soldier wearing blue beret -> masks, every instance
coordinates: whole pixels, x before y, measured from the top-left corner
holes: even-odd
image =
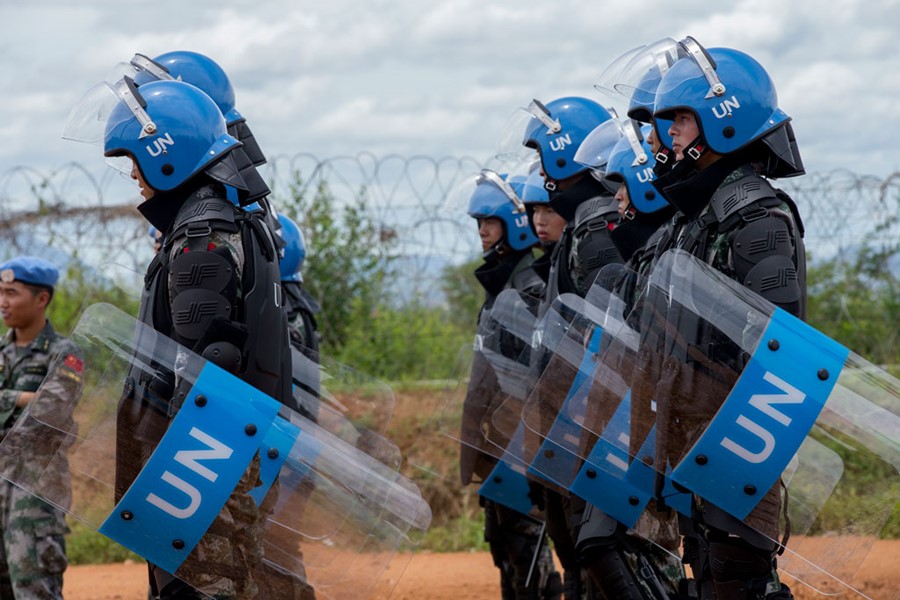
[[[24,256],[12,259],[0,265],[0,314],[8,330],[0,343],[0,440],[4,439],[29,405],[32,413],[44,410],[52,411],[55,417],[70,413],[82,387],[83,356],[77,347],[64,337],[57,334],[45,314],[60,274],[53,264],[41,258]],[[67,532],[64,512],[5,480],[0,480],[0,598],[62,598],[62,577],[67,564],[63,535]],[[25,418],[14,439],[21,445],[19,472],[27,478],[30,469],[40,469],[50,463],[47,459],[59,445],[35,419]],[[68,480],[65,473],[59,473],[58,484],[65,487]]]

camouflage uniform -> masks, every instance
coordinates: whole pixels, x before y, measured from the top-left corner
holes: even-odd
[[[17,479],[32,480],[39,476],[49,484],[46,495],[62,506],[66,506],[70,498],[70,479],[64,452],[58,455],[60,444],[65,442],[58,430],[71,430],[71,411],[81,391],[83,364],[80,351],[70,341],[56,333],[48,321],[36,339],[26,347],[16,348],[13,330],[7,334],[0,345],[0,440],[4,439],[22,415],[24,409],[15,407],[20,392],[34,392],[43,384],[40,397],[31,401],[29,416],[38,412],[47,412],[46,418],[25,420],[17,426],[15,441],[17,448],[5,448],[26,459],[17,464]],[[63,573],[67,566],[64,536],[68,531],[64,512],[5,480],[0,480],[0,532],[2,536],[0,547],[0,598],[21,600],[62,598]],[[58,429],[43,425],[49,418]],[[58,360],[55,369],[48,370]],[[53,478],[47,477],[48,473],[57,475]]]

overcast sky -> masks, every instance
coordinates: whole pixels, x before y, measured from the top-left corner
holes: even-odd
[[[534,97],[547,101],[563,95],[582,95],[610,104],[592,87],[603,68],[624,51],[660,38],[691,35],[707,46],[732,46],[751,54],[765,66],[777,85],[780,105],[791,117],[808,172],[838,168],[884,176],[900,168],[896,141],[900,125],[900,0],[771,0],[710,3],[705,0],[678,2],[572,0],[456,1],[420,0],[296,0],[139,2],[86,0],[62,2],[0,0],[0,54],[3,66],[0,72],[0,172],[21,164],[48,170],[74,159],[101,170],[100,148],[59,139],[69,109],[116,64],[139,52],[151,56],[182,48],[206,53],[222,65],[234,84],[238,105],[268,156],[310,152],[322,157],[369,152],[379,155],[467,155],[486,160],[493,152],[508,114]]]

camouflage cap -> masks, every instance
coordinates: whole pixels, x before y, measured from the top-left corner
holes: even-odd
[[[24,283],[52,288],[57,282],[59,278],[59,271],[53,264],[42,258],[26,256],[21,256],[9,260],[0,265],[0,281],[7,283],[18,281]]]

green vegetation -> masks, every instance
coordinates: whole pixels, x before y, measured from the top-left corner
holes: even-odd
[[[66,539],[66,549],[69,563],[73,565],[86,564],[103,564],[121,562],[126,560],[143,561],[140,557],[117,543],[77,521],[71,521],[70,526],[70,532]]]

